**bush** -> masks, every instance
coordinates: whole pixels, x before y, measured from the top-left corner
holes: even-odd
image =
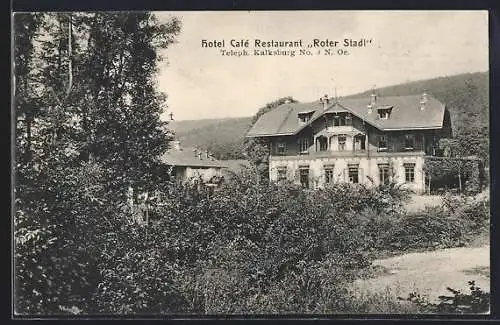
[[[406,300],[418,306],[422,313],[445,314],[482,314],[489,313],[490,309],[490,293],[484,291],[476,285],[474,281],[468,281],[470,292],[467,294],[457,290],[448,287],[447,290],[453,295],[449,296],[442,295],[438,297],[439,302],[431,302],[427,299],[415,293],[410,294]]]
[[[486,206],[479,202],[448,202],[444,209],[427,210],[419,214],[405,215],[402,206],[407,194],[393,185],[375,188],[340,183],[314,192],[294,185],[259,184],[251,170],[232,177],[230,181],[217,188],[207,187],[198,181],[182,184],[165,182],[158,185],[148,204],[143,204],[138,214],[149,213],[148,221],[135,222],[134,214],[138,212],[125,205],[125,196],[105,190],[106,170],[96,165],[73,169],[74,175],[59,174],[61,178],[51,191],[56,198],[48,209],[42,204],[18,211],[16,237],[18,308],[28,312],[71,313],[114,313],[123,314],[164,313],[280,313],[284,312],[327,313],[367,309],[367,302],[357,302],[346,288],[371,262],[376,253],[386,250],[394,251],[451,246],[467,242],[476,233],[485,229],[488,218]],[[396,308],[392,302],[387,302],[387,308]],[[38,217],[26,217],[27,212]]]

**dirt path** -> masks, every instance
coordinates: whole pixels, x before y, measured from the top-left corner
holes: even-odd
[[[376,278],[356,281],[353,286],[357,292],[388,292],[406,298],[410,292],[416,291],[422,295],[427,295],[432,300],[443,294],[449,295],[446,286],[469,293],[467,282],[474,279],[477,285],[486,291],[490,290],[489,268],[490,254],[489,245],[475,248],[454,248],[422,253],[413,253],[375,261],[374,265],[381,266],[387,273]]]
[[[408,212],[415,212],[420,211],[425,209],[425,207],[433,207],[442,205],[442,196],[434,195],[412,195],[406,204],[406,208]]]

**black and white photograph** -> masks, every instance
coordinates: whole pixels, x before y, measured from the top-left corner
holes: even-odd
[[[245,315],[325,315],[490,315],[490,134],[488,10],[296,11],[122,11],[14,12],[12,16],[12,258],[13,318],[112,316],[191,317]]]

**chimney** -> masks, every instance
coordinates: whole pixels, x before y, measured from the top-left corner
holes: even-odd
[[[375,88],[372,92],[370,102],[370,104],[372,107],[375,106],[377,99],[377,95],[375,91]]]
[[[424,91],[422,95],[422,97],[420,103],[420,108],[421,110],[425,110],[428,99],[427,93]]]
[[[207,150],[205,150],[205,156],[208,160],[210,156],[209,154],[209,151]]]
[[[172,141],[172,149],[176,151],[181,151],[180,141],[176,140],[174,141]]]
[[[369,104],[367,105],[368,113],[369,114],[371,114],[375,105],[376,105],[377,97],[376,90],[375,86],[373,86]]]
[[[320,103],[324,104],[323,105],[323,109],[326,110],[328,108],[329,100],[328,96],[326,93],[324,96],[320,98]]]

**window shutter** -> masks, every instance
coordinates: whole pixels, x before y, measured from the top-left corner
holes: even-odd
[[[364,183],[363,173],[363,169],[361,168],[359,168],[358,171],[358,177],[359,183]]]
[[[349,182],[348,175],[348,170],[347,168],[343,170],[343,176],[344,182]]]

